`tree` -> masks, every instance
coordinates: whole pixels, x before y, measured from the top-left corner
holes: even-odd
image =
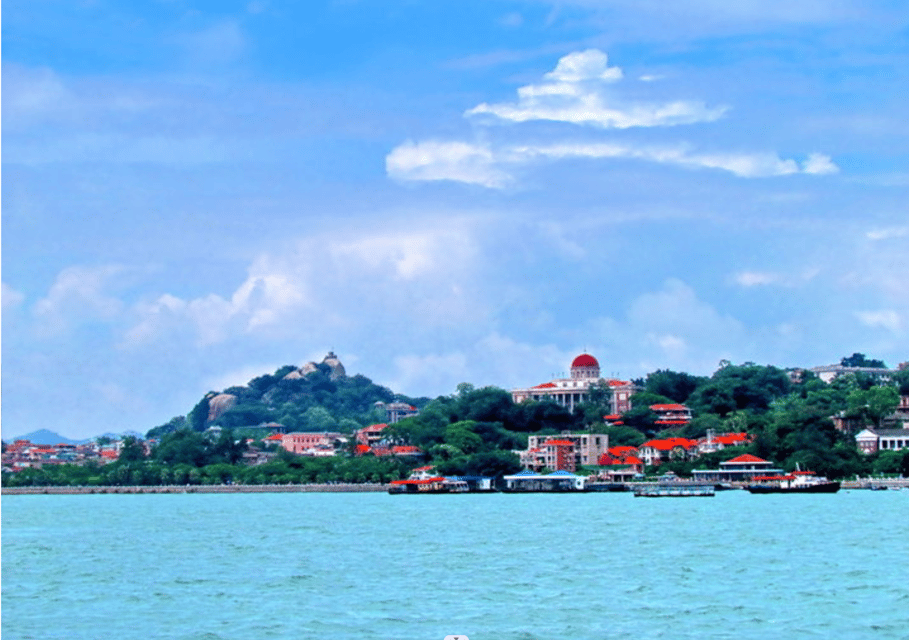
[[[864,353],[854,353],[850,356],[841,358],[841,365],[844,367],[857,367],[880,368],[887,368],[884,362],[880,360],[867,358]]]
[[[860,389],[854,390],[847,398],[849,409],[864,416],[877,427],[881,426],[883,419],[890,415],[899,404],[899,395],[894,387],[888,386],[874,386],[866,390]]]
[[[123,439],[118,457],[118,461],[123,462],[129,462],[142,461],[146,459],[145,447],[135,436],[128,436]]]
[[[668,370],[659,370],[647,375],[645,385],[645,390],[650,393],[657,394],[669,398],[672,402],[684,404],[695,390],[701,385],[707,382],[707,378],[696,376],[690,374]]]

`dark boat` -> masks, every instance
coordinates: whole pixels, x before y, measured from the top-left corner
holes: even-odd
[[[839,491],[841,484],[837,481],[831,481],[826,478],[818,476],[809,471],[797,471],[787,475],[777,476],[762,476],[753,478],[753,484],[745,486],[746,490],[753,494],[769,494],[790,493],[813,494],[831,494]]]

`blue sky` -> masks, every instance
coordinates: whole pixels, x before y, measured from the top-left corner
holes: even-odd
[[[348,368],[404,394],[432,396],[451,393],[460,381],[511,388],[546,381],[584,350],[596,355],[605,374],[637,378],[662,367],[710,375],[721,359],[791,366],[820,366],[859,350],[892,366],[909,359],[909,257],[909,11],[902,2],[657,0],[508,1],[112,2],[2,3],[2,427],[4,439],[45,427],[70,437],[148,429],[187,412],[203,394],[335,351]]]

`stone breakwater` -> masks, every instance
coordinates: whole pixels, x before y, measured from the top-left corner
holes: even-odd
[[[86,486],[2,487],[2,495],[31,495],[52,494],[56,495],[109,494],[172,494],[195,493],[283,493],[306,492],[382,492],[388,489],[388,484],[297,484],[275,485],[185,485],[150,486]]]

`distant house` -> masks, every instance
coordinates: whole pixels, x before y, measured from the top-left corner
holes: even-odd
[[[344,440],[344,436],[337,432],[293,432],[281,435],[281,446],[287,451],[301,455],[320,456],[330,456],[335,454],[337,444]]]
[[[654,404],[649,407],[657,416],[655,424],[665,428],[679,427],[687,425],[692,420],[692,415],[690,410],[687,406],[680,404]]]
[[[360,429],[355,432],[355,439],[358,445],[364,445],[368,447],[373,447],[386,439],[386,435],[382,432],[388,427],[388,423],[372,424]]]
[[[638,455],[638,448],[630,446],[618,446],[611,447],[598,459],[598,465],[607,467],[622,468],[624,473],[633,475],[637,473],[642,473],[644,468],[644,463]],[[614,476],[617,469],[611,469],[606,471]]]
[[[415,416],[419,414],[419,410],[415,406],[401,402],[385,403],[380,401],[375,403],[376,407],[384,410],[386,414],[387,424],[394,424],[405,418]]]
[[[869,454],[881,451],[887,451],[909,449],[909,429],[904,428],[902,429],[866,429],[858,433],[855,438],[857,446],[862,453]]]
[[[712,430],[708,430],[706,437],[699,440],[698,445],[698,453],[702,454],[715,452],[733,446],[741,446],[752,442],[753,436],[745,432],[729,433],[717,435]]]
[[[697,456],[698,444],[696,440],[679,437],[656,439],[649,440],[639,447],[640,458],[648,465],[658,465],[671,459],[686,460],[691,459]]]
[[[809,370],[814,373],[823,381],[827,383],[840,376],[850,374],[862,374],[870,376],[880,383],[885,383],[890,381],[892,376],[898,371],[881,367],[854,367],[844,366],[839,364],[814,367]]]

